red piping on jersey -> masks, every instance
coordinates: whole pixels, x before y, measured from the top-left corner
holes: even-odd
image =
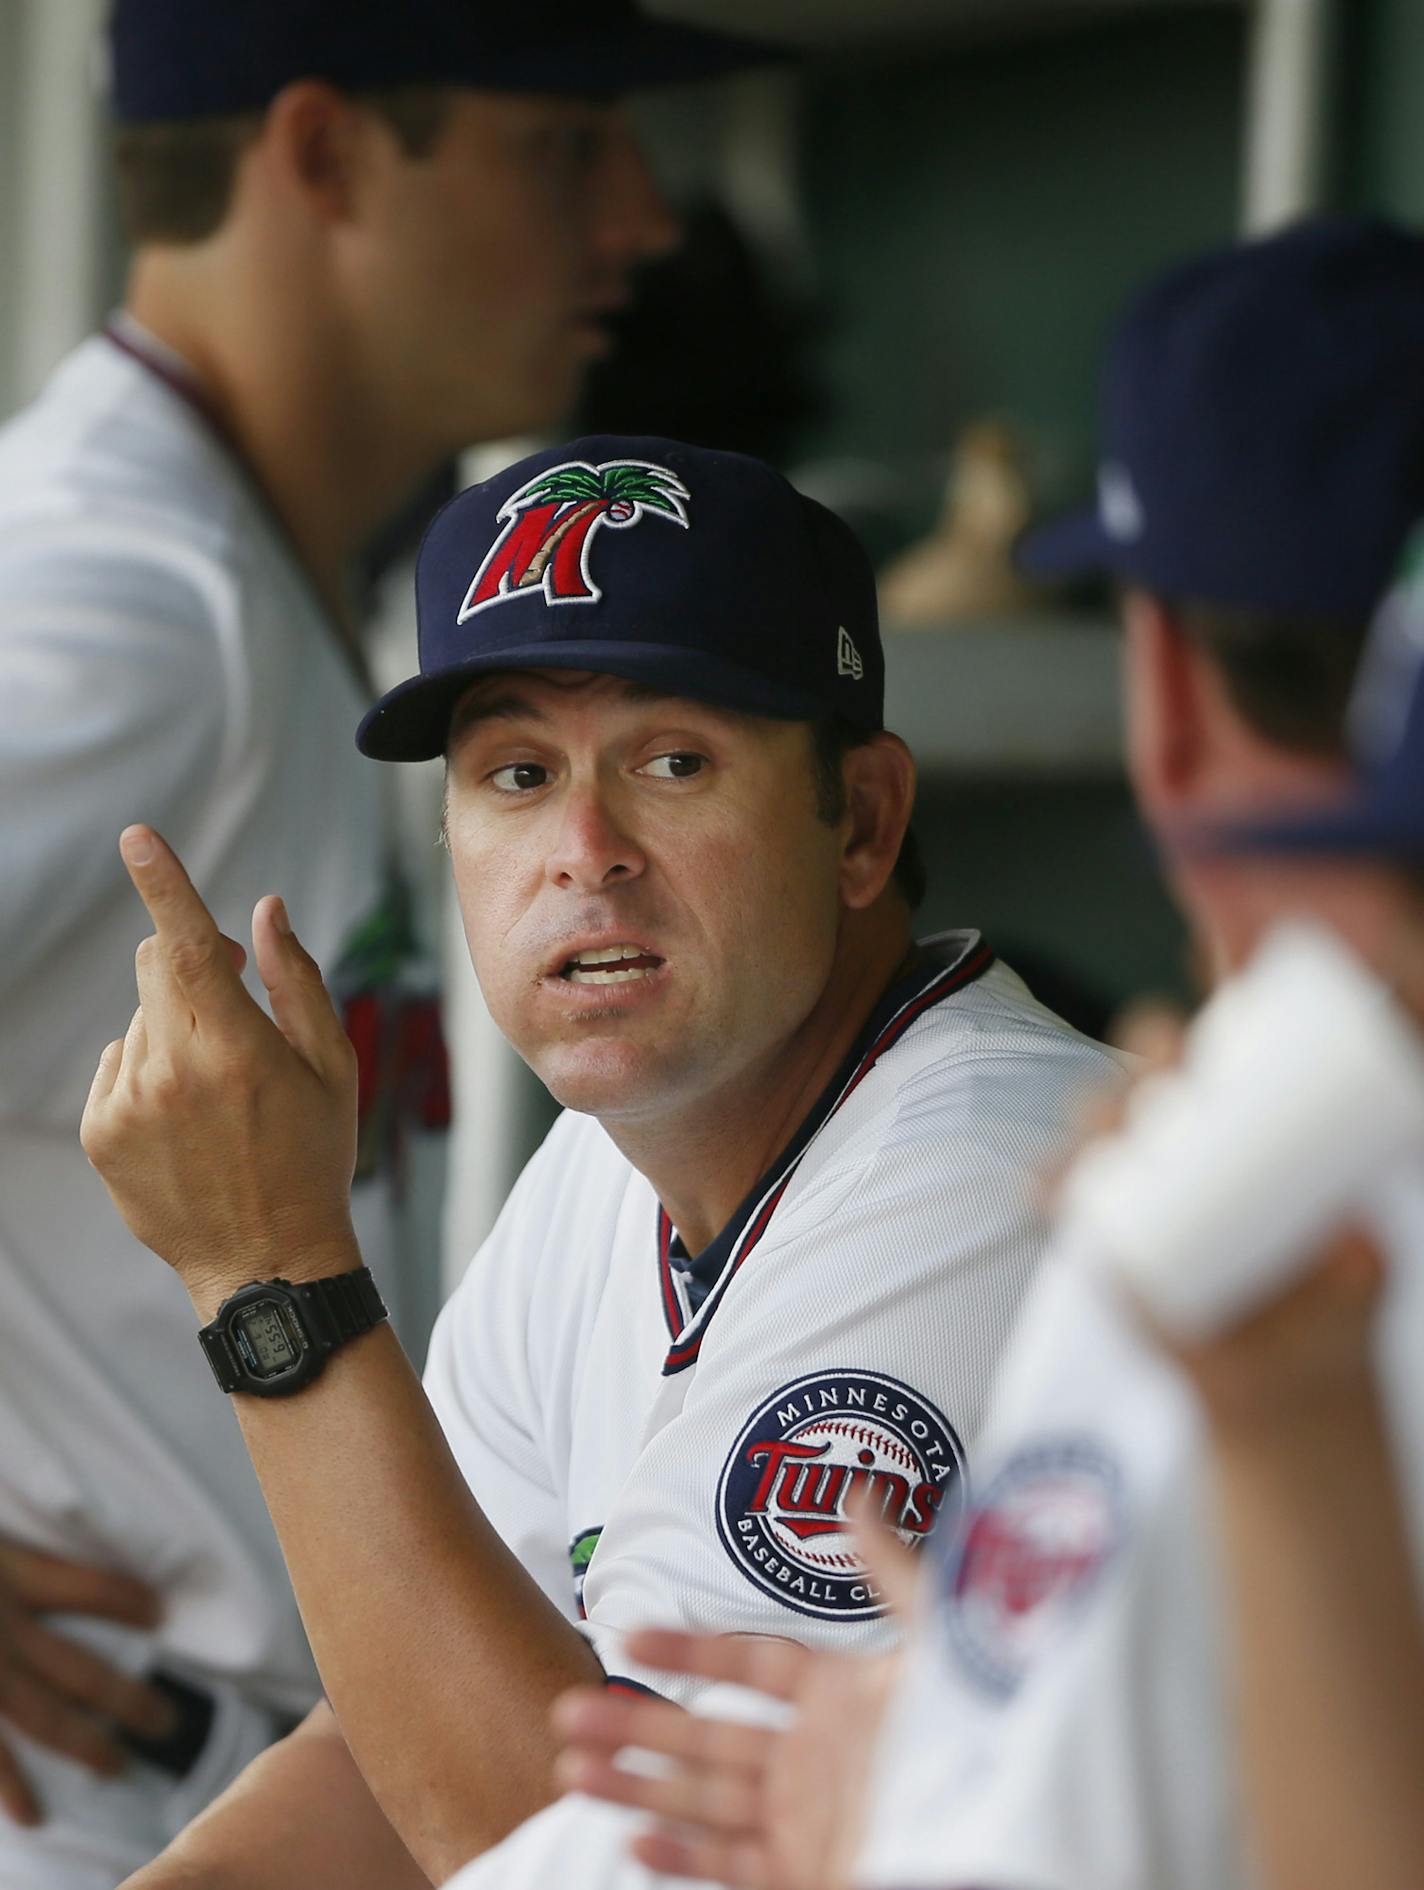
[[[733,1277],[765,1234],[776,1209],[812,1141],[879,1060],[930,1007],[979,978],[994,961],[994,951],[982,941],[967,957],[944,969],[921,993],[906,1002],[887,1024],[863,1056],[810,1139],[779,1177],[754,1213],[727,1267],[696,1316],[693,1337],[668,1351],[662,1374],[671,1375],[695,1361],[706,1327]],[[665,1209],[660,1204],[658,1230],[659,1266],[666,1314],[674,1339],[679,1335],[673,1314],[681,1315],[670,1259],[672,1225]]]

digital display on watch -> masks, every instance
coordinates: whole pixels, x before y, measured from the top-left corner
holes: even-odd
[[[271,1377],[289,1370],[300,1360],[302,1349],[301,1339],[295,1331],[286,1308],[278,1301],[267,1299],[246,1307],[236,1315],[233,1325],[233,1337],[248,1369],[258,1376]]]

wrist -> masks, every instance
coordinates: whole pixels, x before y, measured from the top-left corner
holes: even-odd
[[[1216,1450],[1234,1457],[1289,1453],[1309,1458],[1325,1443],[1332,1445],[1378,1422],[1378,1389],[1370,1362],[1362,1360],[1358,1368],[1287,1385],[1240,1385],[1200,1397],[1207,1432]]]
[[[364,1263],[353,1232],[349,1230],[340,1235],[295,1246],[283,1244],[224,1256],[222,1261],[184,1280],[200,1324],[206,1325],[215,1318],[223,1303],[246,1285],[279,1277],[296,1285],[359,1269]]]

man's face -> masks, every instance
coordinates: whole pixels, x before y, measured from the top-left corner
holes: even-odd
[[[831,973],[840,919],[840,832],[817,817],[807,726],[735,714],[600,676],[546,670],[499,673],[477,682],[455,710],[448,759],[448,837],[471,958],[495,1021],[563,1104],[608,1120],[703,1104],[768,1070],[821,997]]]
[[[628,300],[634,266],[672,247],[677,229],[622,114],[611,106],[582,101],[460,89],[454,93],[448,121],[430,152],[411,158],[386,131],[353,276],[368,361],[377,385],[454,447],[546,427],[568,411],[590,362],[607,349],[606,322]]]

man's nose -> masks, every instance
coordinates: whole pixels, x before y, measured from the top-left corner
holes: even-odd
[[[605,255],[623,265],[655,260],[677,248],[683,237],[680,222],[667,199],[632,128],[620,120],[613,128],[606,147],[607,170],[599,234]]]
[[[598,786],[591,785],[573,790],[564,804],[559,830],[546,860],[545,875],[550,884],[564,889],[581,892],[605,891],[622,882],[638,878],[646,869],[646,856],[612,812]]]

